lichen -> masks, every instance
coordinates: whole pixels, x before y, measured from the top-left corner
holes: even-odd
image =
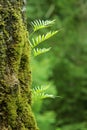
[[[30,89],[31,83],[31,79],[30,60],[30,47],[28,39],[28,34],[25,23],[24,24],[23,16],[21,11],[22,5],[23,7],[23,2],[19,0],[13,0],[15,1],[9,0],[0,0],[0,130],[38,130],[38,128],[36,123],[35,118],[32,112],[31,107],[31,87]]]

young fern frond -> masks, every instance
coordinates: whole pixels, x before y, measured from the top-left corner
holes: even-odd
[[[33,39],[31,36],[31,40],[29,40],[30,45],[32,49],[34,56],[37,56],[43,53],[47,52],[52,48],[41,48],[43,49],[39,48],[36,48],[39,44],[53,36],[57,33],[59,32],[59,30],[57,31],[51,31],[46,34],[40,35],[35,38],[33,35]],[[46,91],[49,87],[49,86],[44,87],[42,86],[40,87],[34,87],[36,88],[32,89],[32,93],[33,103],[35,101],[39,101],[41,99],[50,98],[54,98],[59,96],[55,96],[51,94],[47,94]],[[54,24],[55,20],[49,21],[51,20],[45,20],[47,21],[41,20],[36,20],[33,22],[31,22],[31,24],[33,28],[33,33],[32,31],[31,35],[35,32],[40,29],[46,28],[53,24]]]
[[[50,47],[51,48],[46,48],[40,49],[42,48],[38,49],[40,48],[33,49],[33,52],[34,56],[37,56],[43,53],[47,52],[52,48]]]
[[[55,98],[55,96],[51,94],[47,94],[45,93],[49,87],[49,86],[44,87],[42,86],[40,87],[36,87],[33,89],[32,90],[32,95],[33,101],[34,101],[47,98]]]
[[[36,56],[37,56],[41,54],[49,51],[51,49],[49,48],[45,49],[47,48],[40,49],[36,48],[37,46],[46,40],[50,38],[59,32],[59,30],[57,31],[51,31],[46,34],[40,35],[39,35],[36,37],[34,37],[34,36],[30,38],[29,42],[32,49],[32,51],[35,57]],[[46,28],[55,23],[55,20],[45,20],[47,21],[41,20],[36,20],[32,22],[31,23],[31,24],[33,28],[33,33],[32,31],[31,35],[36,31],[40,29]]]
[[[42,35],[37,36],[36,38],[32,38],[32,42],[30,42],[32,48],[36,47],[38,45],[44,41],[48,39],[57,33],[59,32],[57,31],[52,31],[48,32],[45,36],[44,34]]]
[[[45,86],[46,87],[43,86],[39,87],[39,86],[34,88],[33,91],[33,92],[40,93],[46,91],[49,87],[49,85]]]
[[[36,20],[32,22],[31,23],[32,27],[33,25],[33,30],[34,32],[40,29],[48,27],[53,24],[54,24],[55,20],[45,20],[47,21],[41,20]]]
[[[37,97],[40,99],[51,98],[55,98],[55,96],[51,94],[45,94],[44,92],[36,95],[38,96]]]

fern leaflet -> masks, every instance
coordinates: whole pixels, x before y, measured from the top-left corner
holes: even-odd
[[[45,20],[47,21],[41,20],[36,20],[32,22],[31,23],[31,24],[33,27],[34,32],[40,29],[48,27],[53,24],[54,24],[55,20]]]
[[[47,86],[43,87],[45,86],[38,87],[40,86],[34,88],[33,91],[33,92],[38,93],[40,93],[45,91],[49,88],[48,84]]]
[[[47,52],[52,48],[50,47],[51,48],[46,48],[40,49],[42,48],[38,49],[39,48],[33,49],[33,51],[34,56],[37,56],[43,53]]]
[[[32,48],[36,47],[38,45],[44,41],[48,39],[57,33],[59,32],[57,31],[52,31],[54,32],[51,31],[49,32],[45,35],[44,34],[42,35],[37,36],[36,38],[32,38],[32,42],[30,42]]]
[[[35,87],[32,91],[33,102],[34,101],[40,99],[51,98],[55,98],[55,96],[51,94],[46,94],[46,92],[45,94],[46,90],[50,87],[48,86],[44,87]]]

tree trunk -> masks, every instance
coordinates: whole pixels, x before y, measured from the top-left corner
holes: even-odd
[[[30,90],[31,83],[31,79],[30,60],[30,47],[28,39],[28,33],[26,27],[25,18],[23,14],[24,9],[24,1],[26,0],[0,0],[0,130],[38,130],[31,108],[31,88]]]

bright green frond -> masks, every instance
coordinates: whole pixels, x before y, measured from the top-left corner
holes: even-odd
[[[32,91],[35,92],[40,93],[46,91],[49,87],[49,85],[45,86],[46,87],[43,86],[39,87],[39,86],[34,88]]]
[[[31,47],[34,48],[35,47],[44,41],[55,35],[55,34],[59,32],[57,31],[52,31],[48,32],[45,36],[44,34],[42,35],[37,36],[36,38],[32,38]]]
[[[32,22],[31,23],[31,24],[33,27],[34,32],[40,29],[48,27],[53,24],[54,24],[55,20],[50,21],[52,20],[45,20],[47,21],[41,20],[36,20]]]
[[[47,52],[52,48],[46,48],[48,49],[45,48],[41,49],[35,48],[37,49],[33,49],[33,52],[34,56],[37,56],[43,53]]]
[[[40,87],[35,87],[32,91],[32,95],[33,101],[35,101],[39,99],[40,101],[40,99],[51,98],[55,98],[55,96],[51,94],[47,94],[45,93],[49,87],[49,86],[44,87],[42,86]]]
[[[51,94],[46,94],[44,93],[41,95],[41,99],[50,98],[55,98],[55,96]]]

